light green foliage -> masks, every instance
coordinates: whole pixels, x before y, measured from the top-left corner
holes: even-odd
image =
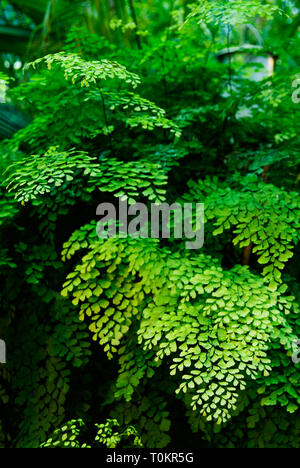
[[[124,117],[120,116],[127,126],[134,128],[140,126],[146,130],[153,130],[160,127],[164,129],[169,129],[171,133],[175,134],[175,137],[180,138],[181,132],[178,126],[165,117],[166,111],[160,108],[147,99],[143,98],[136,94],[132,93],[125,93],[120,92],[116,93],[104,93],[104,96],[107,97],[106,103],[112,111],[119,109],[125,112]],[[95,94],[90,96],[95,98],[95,103],[97,100]],[[125,115],[127,110],[129,111],[129,116]]]
[[[281,281],[281,271],[285,266],[286,262],[293,256],[293,246],[298,243],[300,236],[300,199],[298,193],[288,193],[274,186],[260,182],[255,178],[247,178],[241,181],[241,186],[238,190],[227,187],[216,180],[207,180],[189,183],[190,194],[183,199],[187,201],[205,199],[205,214],[207,221],[212,223],[216,227],[212,234],[217,236],[228,230],[232,230],[232,243],[242,248],[253,244],[253,252],[258,256],[258,263],[264,265],[263,274],[270,282],[271,288],[277,288],[276,283]]]
[[[41,448],[99,448],[104,447],[111,448],[115,448],[125,443],[125,448],[134,447],[142,447],[141,441],[135,428],[130,426],[121,431],[119,424],[116,420],[107,420],[107,422],[103,424],[95,424],[95,428],[97,431],[92,445],[81,441],[84,437],[84,433],[86,430],[86,424],[81,420],[73,420],[68,422],[61,428],[56,430],[51,438],[41,445]]]
[[[137,128],[152,131],[158,128],[167,129],[174,138],[180,137],[181,133],[177,125],[165,116],[166,112],[149,100],[120,87],[129,88],[136,88],[141,81],[138,75],[128,72],[126,68],[113,61],[87,62],[75,54],[60,53],[53,55],[47,56],[34,63],[35,68],[39,63],[47,63],[49,69],[14,91],[16,98],[21,99],[25,108],[32,110],[32,105],[36,106],[37,113],[34,119],[25,129],[18,132],[10,142],[10,146],[13,151],[20,146],[20,142],[26,142],[37,152],[49,150],[49,136],[53,145],[69,149],[74,145],[79,145],[83,137],[93,140],[98,137],[124,131],[124,127]],[[112,141],[109,150],[114,151]],[[51,93],[51,100],[48,99],[48,93]],[[66,109],[68,113],[67,120],[65,117]]]
[[[108,79],[115,79],[123,81],[135,88],[140,84],[140,80],[139,76],[130,72],[123,66],[115,62],[111,62],[107,60],[89,62],[82,59],[76,54],[66,54],[62,52],[55,54],[46,56],[28,65],[27,67],[31,66],[35,69],[40,63],[45,63],[49,70],[56,66],[62,69],[66,80],[70,80],[74,84],[79,84],[83,87],[95,86],[100,81]]]
[[[119,424],[116,420],[109,420],[104,424],[97,424],[97,435],[95,439],[97,442],[109,448],[115,448],[119,446],[123,439],[127,440],[128,439],[133,441],[126,444],[127,448],[130,447],[142,447],[141,441],[135,428],[133,427],[128,427],[122,432],[118,432]]]
[[[93,169],[93,160],[85,153],[74,151],[64,152],[60,152],[55,148],[50,148],[48,152],[42,157],[35,155],[24,160],[17,161],[10,169],[11,173],[6,182],[8,190],[14,192],[16,200],[24,204],[30,200],[34,200],[38,197],[52,192],[66,183],[73,181],[75,175],[86,170],[90,167],[91,172]]]
[[[209,24],[227,24],[232,26],[236,26],[240,24],[249,23],[253,18],[258,16],[263,17],[272,17],[276,12],[280,11],[277,6],[269,4],[264,4],[259,0],[245,0],[241,2],[238,0],[218,0],[214,1],[208,0],[199,0],[198,2],[191,5],[190,7],[192,11],[188,17],[187,21],[195,17],[201,25],[202,22]]]
[[[175,375],[178,387],[176,393],[192,393],[192,407],[206,416],[208,421],[213,419],[220,423],[226,421],[236,406],[237,399],[249,380],[257,378],[259,372],[268,375],[271,369],[267,353],[269,340],[276,330],[286,325],[285,316],[290,307],[289,302],[282,300],[279,293],[273,291],[263,280],[252,276],[246,268],[236,267],[231,271],[225,272],[210,257],[198,256],[197,261],[157,249],[156,242],[114,239],[103,242],[95,242],[92,234],[89,252],[64,285],[63,295],[72,294],[74,306],[80,305],[80,319],[87,317],[92,322],[89,327],[95,340],[99,340],[109,358],[118,351],[120,366],[117,395],[130,400],[134,389],[144,377],[152,378],[154,368],[161,365],[163,359],[169,359],[170,375]],[[69,258],[80,248],[79,238],[86,250],[89,239],[81,235],[87,232],[85,227],[65,245],[63,255]],[[120,347],[121,342],[128,333],[127,344]],[[132,339],[133,329],[137,334],[136,340]],[[292,335],[286,339],[292,343]],[[291,329],[287,328],[286,333],[291,333]],[[258,294],[264,288],[264,294]]]
[[[55,148],[50,148],[48,152],[41,156],[36,155],[17,162],[8,168],[10,173],[5,182],[9,192],[14,192],[16,200],[24,204],[47,194],[54,196],[59,187],[62,191],[66,190],[68,195],[68,187],[74,187],[77,178],[83,175],[87,180],[87,191],[91,192],[97,189],[104,192],[113,192],[116,196],[134,203],[137,196],[141,194],[157,203],[164,201],[166,191],[164,187],[168,181],[164,172],[157,164],[146,161],[131,162],[123,163],[114,158],[101,157],[99,161],[85,153],[74,151],[62,152]]]

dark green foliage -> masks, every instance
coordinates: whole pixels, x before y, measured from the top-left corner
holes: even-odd
[[[299,406],[300,402],[299,363],[294,362],[296,340],[300,339],[299,297],[299,147],[299,106],[292,99],[295,64],[299,58],[299,30],[293,12],[284,2],[233,1],[161,2],[133,2],[135,10],[116,1],[95,35],[80,1],[68,12],[67,1],[58,2],[68,25],[66,37],[48,12],[48,45],[59,37],[59,47],[52,45],[54,52],[25,66],[23,82],[13,85],[1,73],[0,78],[10,84],[7,105],[17,107],[27,121],[1,142],[0,215],[0,336],[7,344],[8,363],[0,365],[0,447],[160,447],[186,445],[241,448],[300,448]],[[96,207],[103,201],[136,203],[205,203],[205,242],[202,251],[185,249],[185,239],[97,238]],[[254,54],[279,54],[275,73],[256,82],[249,79],[254,66],[232,58],[227,63],[217,59],[223,51],[247,41],[253,46],[259,36],[262,46]],[[39,16],[39,9],[26,7],[29,14]],[[75,10],[83,21],[71,20]]]

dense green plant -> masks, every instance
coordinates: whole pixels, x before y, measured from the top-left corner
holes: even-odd
[[[139,1],[135,11],[117,11],[106,38],[90,32],[73,21],[61,50],[26,65],[23,81],[9,90],[8,99],[27,116],[28,124],[1,143],[0,254],[1,293],[0,338],[7,342],[8,363],[0,366],[0,447],[107,447],[126,446],[162,447],[182,443],[215,447],[299,447],[300,433],[299,413],[300,397],[299,364],[292,361],[296,341],[300,336],[298,268],[299,262],[299,154],[299,106],[291,101],[297,49],[288,56],[283,51],[292,42],[299,45],[299,36],[286,3],[249,1],[215,2],[151,2],[151,12]],[[200,251],[185,250],[185,239],[98,238],[96,212],[98,203],[118,200],[147,203],[205,203],[205,244]],[[247,73],[254,65],[216,60],[219,52],[240,45],[241,39],[256,42],[258,34],[264,44],[259,54],[278,53],[281,58],[274,75],[253,82]],[[288,28],[279,45],[274,38],[278,29]],[[151,14],[160,21],[151,23]]]

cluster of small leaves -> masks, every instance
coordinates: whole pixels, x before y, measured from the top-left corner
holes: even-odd
[[[171,120],[166,117],[164,111],[151,102],[130,93],[124,93],[105,90],[99,91],[92,91],[79,89],[72,87],[59,87],[53,90],[54,95],[52,100],[52,91],[50,104],[44,102],[42,96],[39,104],[42,108],[31,123],[25,128],[16,134],[8,144],[12,147],[19,147],[22,142],[27,142],[36,152],[49,147],[49,135],[54,145],[69,149],[74,145],[78,146],[84,137],[93,140],[102,135],[106,136],[115,133],[119,130],[123,132],[128,128],[134,128],[135,130],[150,131],[161,128],[169,131],[171,135],[178,138],[181,134],[179,127]],[[130,103],[133,97],[135,105],[139,102],[142,107],[138,106],[134,107],[124,105],[125,101]],[[42,91],[49,78],[40,85]],[[38,82],[33,82],[32,88],[39,86]],[[45,113],[45,107],[49,109],[49,113]]]
[[[123,199],[129,199],[129,203],[135,202],[135,198],[142,195],[157,203],[165,199],[167,178],[165,173],[157,164],[146,161],[133,162],[123,162],[113,158],[102,157],[98,160],[83,152],[74,150],[66,151],[61,151],[57,148],[50,148],[48,152],[41,156],[35,155],[14,163],[9,169],[9,175],[6,181],[8,191],[13,192],[17,201],[23,204],[48,194],[54,197],[59,189],[64,191],[69,187],[76,185],[81,177],[87,177],[87,192],[92,192],[97,189],[104,192],[111,192]],[[56,197],[56,206],[58,201]]]
[[[100,161],[98,169],[91,174],[91,187],[87,190],[95,190],[95,188],[103,192],[110,192],[122,200],[128,199],[128,203],[135,203],[140,195],[154,203],[160,203],[165,201],[166,193],[167,178],[166,171],[157,163],[144,160],[123,162],[115,158],[108,158],[102,157]]]
[[[137,431],[133,426],[125,427],[124,431],[120,432],[120,425],[117,420],[109,420],[103,424],[96,424],[97,432],[96,436],[95,441],[109,448],[117,448],[120,444],[125,442],[125,448],[133,447],[138,448],[142,448],[142,443]]]
[[[264,4],[259,0],[244,0],[241,2],[238,0],[219,0],[215,1],[207,0],[199,0],[198,2],[189,6],[192,10],[187,19],[189,22],[192,18],[196,18],[199,23],[214,24],[227,24],[233,26],[248,23],[255,17],[273,17],[274,14],[281,11],[277,6],[268,3]]]
[[[276,290],[277,282],[281,282],[281,271],[287,262],[293,255],[293,249],[299,240],[300,199],[298,193],[290,193],[269,184],[246,178],[239,189],[228,187],[216,180],[207,179],[203,181],[189,182],[190,193],[183,200],[202,200],[205,204],[205,216],[208,222],[213,221],[215,228],[213,235],[217,236],[228,230],[232,230],[232,243],[240,247],[246,247],[253,244],[252,252],[257,255],[259,264],[265,265],[263,273],[270,282],[272,288]]]
[[[105,261],[109,262],[122,247],[114,244],[109,252],[103,249],[95,258],[95,252],[93,249],[83,260],[83,264],[78,271],[70,274],[67,281],[64,286],[63,296],[67,296],[72,291],[74,291],[74,296],[73,303],[76,307],[81,302],[80,320],[84,320],[86,316],[92,318],[92,322],[89,327],[93,335],[94,340],[99,340],[108,356],[111,358],[112,354],[116,352],[123,336],[127,333],[138,310],[137,306],[143,298],[143,293],[139,284],[133,284],[134,277],[130,274],[130,270],[122,265],[118,268],[118,263],[112,264],[110,270],[101,279],[99,270],[95,268],[97,263],[105,265]],[[114,270],[120,270],[120,276],[119,281],[115,282]],[[71,248],[73,253],[76,247],[81,248],[81,246],[76,239],[75,244]],[[70,248],[66,245],[63,247],[68,250],[68,257],[70,254]],[[99,298],[103,293],[103,298],[99,300]],[[83,276],[86,280],[82,283]]]
[[[220,446],[252,448],[298,448],[299,444],[300,429],[298,413],[299,413],[299,364],[294,367],[290,365],[290,357],[283,356],[279,349],[274,349],[274,356],[272,359],[272,365],[275,365],[275,371],[266,379],[260,378],[262,386],[253,388],[249,393],[249,395],[240,406],[240,410],[238,416],[234,417],[230,424],[220,434],[216,436],[216,441]],[[280,360],[281,367],[277,366]],[[277,358],[276,351],[279,355]],[[259,385],[259,381],[255,384]]]
[[[276,335],[281,343],[291,348],[288,354],[283,353],[277,340],[272,342],[272,349],[270,354],[272,370],[272,374],[270,378],[266,379],[261,378],[257,383],[259,386],[257,392],[260,396],[259,401],[260,405],[264,407],[281,407],[289,414],[297,414],[300,404],[300,389],[299,372],[300,366],[297,358],[299,353],[296,344],[299,340],[300,332],[299,307],[299,290],[296,289],[293,291],[295,295],[292,299],[292,307],[290,313],[287,318],[288,323],[288,327],[293,328],[293,337],[289,332],[282,335],[281,330],[276,330]],[[289,365],[292,359],[293,365]],[[288,335],[289,342],[286,341]]]
[[[85,426],[83,420],[72,420],[67,422],[64,426],[60,428],[55,430],[52,437],[45,442],[41,444],[40,448],[88,448],[85,444],[81,444],[78,440],[82,430]]]
[[[94,232],[89,242],[88,233],[95,228],[91,225],[73,235],[71,241],[64,246],[63,256],[68,258],[83,248],[89,250],[64,285],[63,296],[72,295],[74,306],[80,305],[80,316],[83,321],[87,316],[92,322],[90,326],[93,336],[104,348],[109,357],[118,352],[120,365],[116,396],[129,400],[144,376],[153,377],[153,368],[160,366],[163,360],[172,358],[169,372],[176,377],[178,384],[177,393],[193,393],[192,407],[206,416],[207,420],[216,420],[219,424],[227,420],[235,409],[240,392],[246,388],[249,379],[256,379],[260,373],[268,375],[271,370],[270,361],[267,355],[268,343],[276,328],[285,325],[285,314],[290,308],[289,301],[281,301],[280,292],[275,291],[262,279],[251,274],[246,267],[236,267],[226,273],[212,258],[201,255],[195,260],[157,248],[157,243],[152,240],[114,239],[94,241]],[[137,324],[137,341],[128,332],[132,335]]]
[[[53,147],[48,150],[43,156],[34,155],[23,160],[15,162],[9,169],[10,173],[6,182],[8,191],[14,193],[17,201],[24,204],[61,187],[67,182],[72,182],[76,174],[89,168],[91,172],[97,166],[93,163],[93,159],[83,152],[73,150],[66,152],[60,152],[57,148]]]
[[[298,416],[300,403],[299,394],[299,363],[295,362],[291,365],[295,350],[293,344],[299,335],[300,331],[299,312],[299,291],[295,290],[295,297],[282,297],[283,302],[288,301],[291,305],[290,313],[286,316],[287,322],[285,327],[276,328],[270,346],[269,354],[272,371],[268,376],[262,375],[253,383],[249,386],[248,393],[244,392],[239,399],[235,413],[231,421],[220,430],[220,426],[212,425],[211,431],[207,431],[205,420],[192,411],[188,410],[189,420],[192,430],[196,432],[200,430],[204,431],[211,442],[221,447],[244,448],[298,448],[300,429]],[[287,348],[288,352],[284,351],[282,347]],[[189,399],[185,404],[189,405]]]
[[[13,150],[26,142],[36,151],[40,152],[43,147],[47,149],[50,136],[53,145],[58,145],[63,148],[81,144],[82,138],[88,138],[92,140],[102,135],[107,136],[113,133],[117,133],[122,126],[132,128],[152,131],[159,128],[169,131],[171,136],[180,137],[181,132],[177,125],[166,117],[166,112],[155,104],[137,94],[122,90],[116,84],[116,78],[126,85],[130,84],[135,88],[137,83],[131,82],[123,69],[111,61],[113,73],[108,72],[103,80],[98,82],[96,77],[91,78],[89,70],[95,68],[97,76],[98,67],[90,64],[99,62],[88,62],[76,55],[81,64],[72,69],[72,63],[67,70],[72,70],[76,77],[66,83],[63,72],[64,67],[55,68],[51,71],[46,72],[42,70],[28,83],[22,85],[11,92],[15,100],[22,101],[24,107],[31,113],[33,105],[38,111],[30,124],[15,135],[9,144]],[[85,88],[76,86],[77,80],[76,70],[80,69],[81,77],[86,77],[87,83],[92,84],[94,79],[97,86]],[[55,54],[46,58],[47,63],[60,63],[59,59]],[[63,56],[68,64],[66,57],[70,59],[75,54],[68,54]],[[61,58],[62,63],[66,62]]]
[[[102,448],[100,447],[115,448],[121,446],[125,448],[140,448],[142,445],[140,438],[135,428],[131,426],[127,426],[123,431],[116,419],[108,419],[104,424],[95,424],[96,434],[92,443],[83,442],[84,439],[88,439],[87,431],[87,427],[83,419],[69,421],[62,427],[54,431],[53,436],[41,445],[41,448]]]
[[[171,132],[176,138],[180,138],[181,134],[180,128],[173,122],[166,117],[166,111],[147,99],[143,98],[136,94],[128,92],[122,92],[118,91],[117,93],[111,92],[103,92],[103,96],[106,98],[105,102],[111,111],[115,111],[117,109],[123,110],[123,115],[117,115],[114,117],[124,121],[126,125],[132,128],[141,127],[142,129],[152,131],[157,128],[162,128]],[[96,102],[101,100],[101,96],[96,96],[95,92],[91,92],[90,94],[94,101]]]
[[[135,88],[140,84],[140,79],[138,75],[130,72],[123,66],[115,62],[111,62],[107,60],[95,61],[88,62],[84,60],[77,54],[68,54],[64,52],[59,52],[59,53],[46,56],[37,60],[32,63],[27,65],[27,69],[31,66],[35,68],[41,64],[46,64],[49,70],[56,66],[64,71],[65,80],[69,80],[74,84],[79,84],[83,87],[95,86],[100,81],[109,79],[110,80],[117,79],[125,82]]]

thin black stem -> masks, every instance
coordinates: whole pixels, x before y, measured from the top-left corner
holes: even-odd
[[[114,154],[112,138],[111,134],[109,131],[109,127],[107,114],[106,109],[105,100],[102,92],[101,89],[99,89],[102,102],[103,112],[105,124],[106,128],[108,132],[108,134],[112,155]]]
[[[138,22],[134,6],[133,1],[134,0],[128,0],[129,5],[131,13],[131,15],[136,27],[136,31],[135,34],[137,46],[140,51],[142,48],[141,40],[139,35],[138,32]]]

